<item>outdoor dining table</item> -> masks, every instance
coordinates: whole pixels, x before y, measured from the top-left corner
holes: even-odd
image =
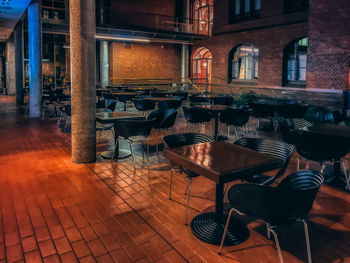
[[[278,168],[282,166],[282,161],[268,155],[224,141],[211,142],[186,146],[172,149],[168,149],[163,152],[164,156],[172,162],[201,175],[216,183],[215,212],[209,212],[200,214],[193,218],[191,225],[191,230],[196,237],[208,243],[212,244],[219,245],[222,237],[227,216],[223,212],[223,189],[224,184],[245,176],[270,171]],[[231,219],[224,245],[235,245],[241,243],[249,237],[249,231],[243,222],[237,219]]]
[[[120,120],[144,120],[145,118],[144,116],[130,112],[129,112],[123,111],[125,112],[109,112],[97,113],[96,116],[96,120],[101,123],[115,123],[119,121]],[[119,148],[118,132],[116,131],[113,133],[115,134],[115,138],[116,150],[113,157],[113,151],[106,151],[102,152],[101,156],[104,158],[109,159],[122,159],[131,156],[131,151],[126,149],[123,149]]]
[[[220,113],[227,109],[227,106],[223,105],[194,105],[195,108],[199,108],[204,109],[210,112],[214,118],[215,122],[214,129],[214,139],[216,140],[218,136],[218,117],[219,113]]]

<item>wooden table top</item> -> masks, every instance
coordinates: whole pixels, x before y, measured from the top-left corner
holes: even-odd
[[[115,122],[118,120],[141,120],[145,119],[145,117],[141,115],[135,113],[124,111],[122,112],[107,112],[97,113],[96,116],[96,120],[102,123],[108,123]]]
[[[148,97],[150,98],[145,98],[145,99],[153,101],[171,101],[176,100],[175,98],[165,97]]]
[[[131,96],[135,95],[135,96],[139,94],[135,92],[113,92],[110,94],[114,95],[118,95],[116,96],[121,95]]]
[[[165,150],[163,153],[165,157],[172,161],[217,183],[220,184],[234,180],[239,176],[270,171],[281,167],[282,161],[271,156],[260,153],[250,149],[246,148],[224,141],[219,141],[192,145]]]
[[[228,107],[229,106],[221,105],[194,105],[195,108],[208,109],[206,110],[215,111],[223,111],[227,109]]]

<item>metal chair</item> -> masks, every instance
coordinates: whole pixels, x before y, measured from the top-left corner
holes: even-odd
[[[182,133],[178,134],[174,134],[165,136],[163,138],[164,143],[167,148],[174,148],[189,145],[214,141],[212,138],[204,134],[196,133]],[[186,215],[185,224],[188,225],[188,212],[191,194],[192,182],[192,178],[200,175],[187,169],[183,167],[179,167],[172,164],[173,167],[178,167],[178,171],[183,172],[188,176],[186,178],[188,182],[185,193],[186,194],[188,189],[188,196],[186,208]],[[169,198],[171,201],[172,181],[173,173],[177,169],[173,168],[171,170],[169,190]]]
[[[96,108],[107,108],[111,110],[111,111],[115,111],[117,102],[115,99],[103,99],[105,100],[101,100],[96,103]]]
[[[148,111],[153,110],[155,107],[155,102],[150,100],[142,99],[133,99],[133,101],[134,105],[137,110],[142,111],[143,115],[145,115],[145,112]]]
[[[191,124],[195,125],[207,123],[211,122],[212,116],[207,110],[199,108],[191,107],[192,108],[184,106],[182,108],[186,121],[190,123]]]
[[[182,100],[180,99],[174,99],[176,100],[170,99],[172,100],[167,100],[159,101],[157,105],[159,109],[163,110],[172,109],[178,109],[181,105],[182,104]]]
[[[224,105],[229,106],[227,105],[232,105],[232,104],[234,100],[232,97],[226,96],[220,96],[212,98],[212,103],[215,105]]]
[[[261,219],[266,222],[268,239],[273,234],[279,257],[280,262],[284,262],[277,234],[274,229],[280,225],[297,221],[303,223],[305,235],[308,261],[310,263],[312,262],[310,244],[308,230],[308,226],[306,220],[320,187],[324,180],[322,175],[317,171],[304,170],[288,175],[277,187],[263,186],[255,184],[239,184],[232,186],[228,192],[228,197],[230,208],[228,217],[222,238],[219,250],[220,255],[224,244],[227,231],[233,211],[243,214]]]
[[[237,127],[241,127],[245,126],[248,122],[250,117],[251,111],[250,109],[234,109],[228,108],[220,114],[219,118],[220,122],[225,123],[227,126],[227,135],[229,139],[230,131],[230,125],[234,126],[235,133],[236,139],[237,140],[239,139],[239,135],[238,132]]]
[[[276,141],[258,138],[242,138],[234,143],[240,146],[252,149],[261,153],[270,155],[274,157],[283,161],[283,164],[274,177],[263,174],[258,174],[248,177],[244,176],[240,179],[242,179],[249,182],[256,183],[264,185],[268,185],[272,183],[283,175],[289,163],[292,154],[295,147],[292,145]]]
[[[150,120],[121,120],[115,123],[115,128],[116,136],[118,137],[122,137],[123,139],[128,141],[130,147],[133,164],[136,169],[135,164],[133,152],[132,145],[135,142],[140,141],[142,145],[144,144],[147,139],[150,135],[154,120],[152,119]],[[147,165],[149,168],[149,146],[147,143]],[[115,144],[114,152],[117,150],[117,148],[116,150],[117,144]],[[143,160],[144,158],[144,151],[143,153]],[[113,154],[114,157],[114,153]]]

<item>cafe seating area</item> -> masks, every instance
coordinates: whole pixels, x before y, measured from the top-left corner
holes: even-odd
[[[123,254],[127,262],[135,262],[140,259],[165,259],[176,262],[186,261],[229,262],[254,262],[258,256],[273,262],[328,262],[348,253],[345,248],[349,237],[346,209],[350,207],[348,166],[346,166],[348,149],[348,128],[345,120],[337,126],[333,118],[323,121],[306,114],[313,107],[302,104],[304,114],[286,116],[282,106],[291,104],[271,102],[260,101],[244,105],[235,104],[233,97],[230,105],[214,103],[210,98],[218,96],[204,94],[187,96],[181,100],[169,93],[165,96],[154,93],[148,96],[139,91],[127,100],[109,90],[110,96],[96,96],[97,158],[96,162],[77,168],[75,182],[72,189],[61,190],[64,198],[60,206],[73,225],[61,225],[65,231],[72,228],[85,235],[82,229],[88,228],[105,257],[113,257],[113,253]],[[37,146],[41,151],[50,152],[50,162],[44,154],[41,163],[46,162],[56,165],[69,158],[70,132],[70,102],[67,95],[64,100],[52,97],[52,105],[47,106],[51,113],[45,114],[39,123],[29,123],[35,133],[48,137]],[[73,193],[74,189],[84,182],[83,175],[87,171],[89,180],[94,182],[89,188],[92,193],[65,204]],[[36,137],[29,140],[24,148],[15,152],[28,155],[22,162],[27,163],[32,153],[25,148],[32,148]],[[5,111],[14,103],[3,99],[0,104],[2,117],[12,120]],[[107,250],[112,243],[104,243],[105,237],[110,231],[115,249]],[[61,178],[66,178],[67,168],[62,167],[55,169]],[[76,254],[75,242],[68,234],[69,246]],[[337,251],[333,258],[323,250],[330,247]],[[174,100],[179,102],[165,107],[161,103]],[[85,208],[77,207],[75,203],[86,202]],[[40,186],[40,175],[36,175],[36,185]],[[72,206],[81,211],[70,214]],[[50,203],[50,209],[56,210],[56,203]],[[6,149],[13,149],[13,145],[6,143]],[[87,224],[79,225],[83,217]],[[259,103],[259,114],[254,113]],[[43,221],[48,220],[43,210]],[[306,196],[310,196],[310,203],[306,202]],[[54,141],[48,138],[55,133]],[[9,109],[19,111],[18,106]],[[75,213],[79,214],[81,219],[76,219]],[[44,146],[45,140],[52,142]],[[46,127],[42,135],[42,125]],[[3,180],[2,187],[8,184]],[[117,230],[116,225],[124,226]],[[338,202],[345,208],[340,209]],[[61,219],[61,214],[54,215]],[[53,174],[52,182],[56,181]]]

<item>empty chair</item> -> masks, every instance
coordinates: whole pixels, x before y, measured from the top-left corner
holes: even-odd
[[[292,131],[298,129],[303,129],[312,126],[312,123],[303,119],[295,118],[291,118],[293,119],[282,119],[280,122],[279,126],[282,138],[286,143],[295,144],[293,135]]]
[[[159,109],[163,110],[172,109],[177,109],[181,106],[182,102],[182,100],[180,99],[170,99],[172,100],[167,100],[159,101],[157,105]]]
[[[280,117],[287,118],[303,118],[303,117],[305,114],[307,106],[299,103],[295,103],[291,102],[289,103],[285,103],[281,105],[278,109],[278,114]]]
[[[226,124],[228,129],[227,128],[228,133],[227,135],[229,139],[230,131],[230,126],[234,126],[235,133],[236,139],[237,141],[239,138],[239,136],[237,128],[245,126],[248,122],[250,117],[250,113],[251,113],[250,109],[235,109],[229,108],[224,111],[223,111],[219,117],[220,122],[221,122]]]
[[[212,99],[212,103],[215,105],[227,105],[227,106],[232,104],[233,102],[233,98],[228,96],[219,96],[217,97],[213,97]]]
[[[103,99],[105,100],[101,100],[96,103],[96,108],[106,108],[112,111],[115,111],[116,107],[116,105],[117,101],[114,99]]]
[[[209,103],[209,98],[202,96],[195,96],[193,95],[189,97],[189,101],[191,102],[198,103],[206,102]]]
[[[194,125],[206,123],[210,122],[212,117],[214,117],[205,109],[198,108],[192,107],[194,108],[190,107],[183,106],[182,108],[183,110],[184,116],[187,122],[188,122]]]
[[[130,147],[132,159],[135,168],[135,164],[132,146],[133,143],[139,141],[143,144],[145,143],[147,139],[150,135],[153,124],[153,119],[149,120],[121,120],[115,123],[115,126],[116,136],[122,137],[124,139],[128,141]],[[149,168],[149,146],[146,142],[147,148],[147,164]],[[114,152],[117,150],[117,148],[116,150],[117,144],[115,144],[115,147]],[[114,153],[113,154],[114,157]]]
[[[296,149],[297,153],[308,161],[306,163],[306,168],[310,167],[309,166],[309,160],[314,161],[320,163],[321,167],[320,171],[322,174],[326,172],[326,162],[331,162],[340,161],[342,167],[344,171],[346,183],[346,188],[350,190],[350,179],[347,174],[347,170],[344,161],[341,159],[346,156],[349,151],[350,146],[348,142],[346,142],[340,137],[333,136],[329,136],[322,134],[301,130],[294,130],[293,133]],[[299,160],[297,169],[299,169]]]
[[[319,189],[323,182],[323,176],[318,172],[314,171],[304,170],[289,175],[276,187],[264,186],[248,183],[235,185],[228,190],[228,198],[230,209],[229,215],[227,220],[219,250],[219,254],[221,253],[228,227],[233,211],[241,213],[264,220],[266,223],[268,236],[273,235],[278,252],[280,262],[284,262],[277,234],[274,229],[280,225],[290,223],[297,221],[302,222],[304,226],[308,263],[312,262],[308,228],[306,220],[311,209]]]
[[[264,154],[270,155],[276,158],[281,160],[283,163],[281,167],[277,172],[275,176],[271,176],[263,174],[258,174],[247,177],[246,175],[241,178],[249,182],[261,184],[268,185],[270,184],[283,175],[289,163],[292,154],[295,146],[281,142],[264,139],[258,138],[242,138],[234,143],[240,146],[246,147]]]
[[[133,101],[134,105],[137,110],[142,111],[143,115],[144,115],[146,111],[153,110],[155,107],[155,102],[150,100],[146,100],[141,98],[142,99],[133,99]]]
[[[106,92],[102,92],[102,97],[105,99],[115,99],[115,96],[111,94]]]
[[[181,133],[177,134],[168,135],[163,137],[163,140],[167,148],[173,148],[180,147],[188,145],[202,143],[215,141],[212,138],[204,134],[194,133]],[[183,167],[178,167],[181,173],[183,171],[187,176],[186,178],[188,182],[185,193],[186,193],[188,188],[188,196],[186,208],[186,214],[185,223],[187,226],[188,220],[188,212],[191,194],[192,178],[200,175],[187,169]],[[172,183],[173,172],[176,170],[174,165],[171,171],[170,179],[169,192],[169,199],[171,199]]]

